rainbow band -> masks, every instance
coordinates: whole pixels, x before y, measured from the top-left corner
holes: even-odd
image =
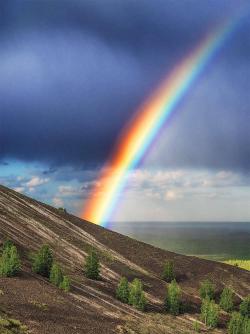
[[[102,170],[96,185],[92,190],[90,195],[85,205],[82,218],[105,227],[107,226],[112,214],[123,191],[126,185],[129,174],[140,162],[151,144],[159,132],[175,110],[178,104],[187,93],[195,81],[235,27],[237,20],[227,22],[206,37],[198,47],[172,71],[168,77],[150,98],[145,102],[122,132],[117,142],[116,147],[110,159]]]

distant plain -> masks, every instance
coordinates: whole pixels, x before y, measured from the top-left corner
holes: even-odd
[[[112,229],[129,236],[164,249],[186,255],[193,255],[204,258],[219,261],[232,261],[229,263],[234,264],[238,262],[239,266],[243,265],[248,268],[250,264],[250,223],[240,222],[229,223],[225,222],[204,222],[125,222],[113,224]],[[246,260],[241,263],[240,260]]]

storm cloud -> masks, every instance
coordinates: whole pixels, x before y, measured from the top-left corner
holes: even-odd
[[[0,93],[1,99],[0,122],[0,160],[5,161],[12,159],[45,163],[49,168],[60,165],[81,166],[86,169],[100,167],[107,159],[121,130],[140,104],[179,60],[183,58],[215,25],[238,10],[239,2],[222,0],[212,0],[205,3],[197,0],[174,1],[158,0],[150,1],[118,0],[62,1],[21,1],[1,2],[0,7]],[[250,95],[246,93],[250,86],[250,21],[245,18],[201,77],[181,105],[170,125],[164,128],[147,158],[147,164],[152,165],[183,167],[200,167],[249,170],[250,166]],[[248,1],[241,1],[242,6]],[[249,9],[246,5],[246,15]]]

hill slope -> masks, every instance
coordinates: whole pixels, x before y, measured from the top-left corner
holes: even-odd
[[[177,276],[185,298],[193,307],[194,315],[184,315],[174,319],[167,315],[164,319],[167,329],[166,333],[181,333],[187,328],[192,328],[192,319],[195,315],[195,309],[200,302],[198,295],[199,282],[209,276],[216,284],[219,290],[224,284],[232,286],[239,299],[250,293],[249,272],[228,265],[181,255],[165,251],[89,223],[71,215],[29,198],[4,187],[0,185],[0,238],[1,242],[7,237],[13,240],[21,251],[23,264],[21,274],[16,278],[0,278],[0,289],[4,292],[0,297],[0,306],[8,313],[20,320],[30,328],[32,333],[68,333],[122,333],[122,327],[128,319],[137,322],[148,316],[141,313],[115,299],[115,291],[117,283],[122,275],[131,280],[136,277],[143,279],[149,302],[148,312],[161,312],[165,293],[165,282],[161,279],[162,265],[168,259],[174,260],[176,266]],[[43,243],[48,243],[52,248],[58,262],[62,263],[65,271],[71,278],[73,287],[71,293],[65,293],[53,286],[45,279],[32,273],[29,257],[30,252],[35,252]],[[102,281],[93,281],[85,278],[82,272],[82,268],[88,249],[92,246],[97,250],[101,258],[101,271]]]

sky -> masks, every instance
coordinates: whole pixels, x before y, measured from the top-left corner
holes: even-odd
[[[95,184],[100,170],[107,160],[121,131],[141,104],[167,75],[217,24],[234,15],[241,5],[245,12],[237,27],[179,105],[171,120],[160,134],[137,169],[131,173],[127,187],[120,200],[112,217],[112,221],[250,221],[250,34],[250,7],[247,0],[185,0],[181,1],[167,0],[52,0],[14,0],[0,2],[0,183],[56,207],[62,207],[79,216],[91,189]]]

